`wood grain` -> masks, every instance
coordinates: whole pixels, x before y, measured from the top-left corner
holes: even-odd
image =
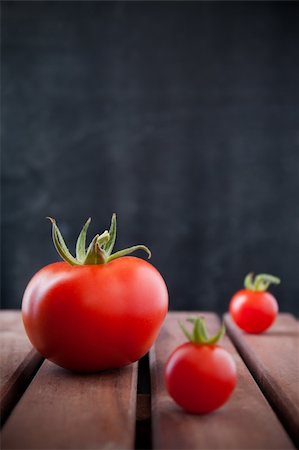
[[[2,311],[0,317],[0,351],[1,369],[0,373],[1,403],[1,423],[4,423],[8,415],[24,391],[39,367],[43,359],[32,347],[25,333],[22,322],[20,311]]]
[[[2,442],[3,449],[84,449],[132,449],[134,444],[137,370],[137,363],[124,368],[90,375],[77,375],[61,368],[46,360],[33,381],[7,421],[3,429]]]
[[[227,313],[225,320],[228,332],[231,338],[245,362],[264,394],[282,422],[292,438],[296,446],[299,447],[299,328],[298,323],[294,317],[289,314],[279,314],[278,318],[273,326],[263,334],[248,334],[239,329],[233,322]]]
[[[194,415],[185,413],[167,394],[164,384],[164,367],[167,359],[174,348],[186,340],[180,331],[177,322],[178,318],[183,319],[193,313],[173,313],[168,315],[166,322],[155,345],[150,352],[150,362],[152,381],[152,413],[153,443],[155,449],[206,449],[236,449],[240,450],[257,449],[291,449],[293,445],[279,421],[254,381],[252,377],[227,336],[223,339],[221,344],[232,354],[237,364],[238,376],[238,384],[229,402],[216,412],[208,415]],[[216,315],[205,313],[209,329],[213,332],[220,325]]]

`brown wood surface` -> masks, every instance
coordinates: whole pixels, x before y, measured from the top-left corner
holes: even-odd
[[[238,350],[255,379],[292,438],[295,444],[299,447],[299,328],[298,323],[294,317],[289,314],[280,314],[272,327],[263,334],[248,334],[239,329],[233,322],[227,313],[225,320],[228,332]]]
[[[285,449],[294,448],[292,443],[273,411],[261,392],[227,336],[220,342],[233,356],[237,364],[238,376],[238,384],[232,396],[226,405],[214,413],[206,415],[194,415],[185,413],[167,394],[164,384],[164,372],[165,362],[174,348],[186,340],[179,328],[177,322],[178,318],[183,319],[193,313],[173,313],[168,315],[166,322],[156,343],[150,353],[150,362],[152,381],[152,411],[153,445],[155,449],[206,449],[239,449],[264,449]],[[220,323],[214,314],[204,314],[207,318],[207,324],[213,333]]]
[[[134,444],[137,371],[137,363],[124,368],[90,375],[78,375],[65,370],[46,360],[32,382],[3,427],[2,438],[2,449],[91,449],[132,449]]]
[[[34,350],[33,350],[24,330],[20,311],[2,311],[0,317],[0,363],[1,367],[0,376],[1,400],[1,423],[5,421],[9,413],[31,380],[42,361],[42,357]]]

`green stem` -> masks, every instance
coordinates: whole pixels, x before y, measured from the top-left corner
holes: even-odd
[[[100,247],[98,244],[98,242],[101,236],[97,235],[96,235],[90,244],[86,253],[86,256],[83,263],[85,265],[94,265],[106,263],[105,256],[102,252]]]
[[[120,257],[128,255],[138,250],[143,250],[147,252],[149,259],[151,256],[151,252],[145,245],[138,245],[124,249],[112,254],[113,249],[116,239],[116,214],[113,214],[109,231],[105,230],[101,235],[97,234],[92,240],[87,250],[86,249],[86,235],[91,219],[88,219],[82,229],[77,240],[76,247],[76,258],[72,256],[67,247],[60,231],[56,223],[55,219],[49,217],[52,224],[52,238],[56,249],[62,259],[72,265],[93,265],[104,264]]]
[[[111,253],[115,244],[116,238],[116,216],[115,212],[112,216],[111,223],[110,227],[109,232],[110,239],[105,243],[104,248],[105,252],[109,257]]]
[[[192,333],[186,329],[184,325],[179,321],[179,324],[183,332],[188,340],[196,344],[203,345],[213,345],[217,343],[221,339],[225,332],[225,327],[223,323],[216,334],[209,339],[208,336],[204,317],[200,317],[196,318],[190,318],[186,321],[193,323],[193,328]]]
[[[253,273],[249,273],[245,278],[244,283],[244,287],[249,290],[263,292],[261,291],[265,291],[269,288],[270,284],[276,284],[276,285],[280,284],[281,280],[277,277],[272,275],[263,273],[255,276],[255,278]]]

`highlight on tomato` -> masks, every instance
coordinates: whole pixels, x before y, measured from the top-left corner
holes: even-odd
[[[188,321],[193,323],[193,331],[189,332],[181,323],[180,325],[188,341],[176,348],[170,356],[165,367],[165,383],[169,394],[178,405],[188,412],[200,414],[209,413],[219,408],[226,403],[235,388],[237,380],[237,373],[235,361],[231,355],[223,348],[217,344],[225,332],[225,329],[223,324],[215,336],[208,338],[205,324],[203,316],[195,319],[188,319]]]
[[[243,330],[249,333],[261,333],[270,327],[273,323],[278,313],[278,303],[274,296],[270,293],[267,290],[271,284],[279,285],[281,280],[277,277],[269,274],[259,274],[254,277],[254,273],[250,273],[245,277],[243,289],[234,294],[230,302],[229,307],[230,314],[235,323]]]
[[[52,223],[52,235],[54,244],[63,261],[47,265],[35,274],[29,283],[24,293],[22,305],[22,315],[25,329],[32,344],[43,356],[60,366],[74,371],[91,372],[121,367],[140,359],[149,350],[156,338],[167,313],[168,305],[168,294],[166,284],[157,269],[143,259],[127,255],[137,250],[143,250],[151,257],[149,249],[143,245],[138,245],[113,253],[116,236],[116,215],[113,213],[110,229],[92,239],[90,244],[86,249],[86,235],[90,219],[84,225],[76,243],[76,257],[71,255],[54,219],[50,219]]]

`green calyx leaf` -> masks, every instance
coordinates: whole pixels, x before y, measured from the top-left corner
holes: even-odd
[[[188,318],[187,321],[193,323],[193,328],[192,332],[188,331],[184,325],[179,321],[179,324],[183,332],[188,340],[196,344],[205,345],[213,345],[217,343],[221,339],[225,332],[225,327],[223,323],[222,324],[218,331],[214,336],[210,338],[208,337],[205,322],[205,317],[199,317],[197,318]]]
[[[124,249],[115,253],[108,257],[108,262],[113,260],[122,256],[125,256],[134,252],[138,250],[142,250],[146,252],[148,255],[148,259],[152,258],[151,257],[151,251],[146,246],[142,245],[137,245],[132,247]]]
[[[73,257],[66,245],[62,235],[56,223],[55,219],[48,217],[52,224],[52,238],[56,249],[62,259],[72,265],[94,265],[107,263],[115,259],[132,253],[137,250],[143,250],[148,253],[149,259],[151,256],[151,252],[145,245],[137,245],[117,252],[113,254],[112,252],[116,241],[116,216],[115,212],[112,216],[109,232],[106,230],[101,235],[97,234],[92,240],[87,249],[86,248],[86,235],[91,219],[89,218],[84,225],[78,237],[76,245],[76,257]]]
[[[116,215],[117,214],[113,213],[111,221],[111,223],[109,231],[109,238],[105,245],[104,244],[104,249],[107,255],[110,256],[114,247],[116,239],[116,233],[117,229],[116,224]]]
[[[281,280],[277,277],[269,274],[262,274],[256,275],[254,278],[254,273],[249,273],[245,278],[244,283],[244,287],[249,290],[256,291],[265,291],[269,288],[270,284],[276,284],[276,285],[280,284]]]
[[[89,225],[91,221],[91,218],[89,218],[86,222],[81,231],[77,240],[76,247],[76,256],[77,260],[82,262],[85,260],[86,256],[86,236]]]
[[[77,259],[72,256],[67,247],[60,231],[56,223],[55,219],[54,219],[50,217],[46,217],[51,221],[52,225],[52,237],[54,245],[57,251],[61,257],[63,259],[67,262],[72,265],[79,265],[81,264]]]

